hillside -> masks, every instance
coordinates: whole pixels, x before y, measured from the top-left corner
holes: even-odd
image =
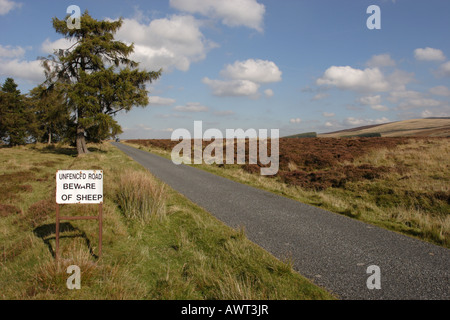
[[[360,127],[343,130],[329,133],[319,134],[318,137],[340,137],[357,135],[371,133],[379,133],[384,137],[409,137],[413,136],[428,137],[450,137],[450,118],[427,118],[425,119],[416,119],[394,122],[384,124]]]

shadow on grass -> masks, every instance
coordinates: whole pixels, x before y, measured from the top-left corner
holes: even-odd
[[[76,147],[59,147],[54,145],[50,145],[43,148],[38,149],[41,153],[52,154],[66,155],[74,157],[78,157],[78,153]],[[103,150],[102,150],[96,147],[88,147],[88,151],[94,153],[100,153],[104,154],[108,152]]]
[[[77,150],[76,148],[66,147],[59,147],[54,145],[50,145],[43,148],[38,148],[37,150],[42,153],[47,154],[53,154],[66,155],[70,156],[75,157],[78,155]]]
[[[85,232],[75,227],[71,223],[65,222],[60,224],[60,234],[59,239],[68,238],[82,238],[85,242],[91,256],[98,260],[98,256],[94,253],[92,248],[91,243]],[[52,257],[56,258],[56,254],[49,240],[56,240],[56,224],[54,223],[52,224],[48,224],[40,226],[34,229],[33,232],[36,236],[42,239],[44,243],[48,248]],[[64,232],[71,232],[76,233],[69,235],[63,235]]]

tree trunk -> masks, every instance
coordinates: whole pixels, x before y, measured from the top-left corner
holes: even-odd
[[[49,128],[48,137],[48,145],[50,145],[52,141],[51,136],[52,134],[50,129]]]
[[[77,132],[76,143],[78,155],[80,156],[80,155],[89,153],[89,152],[86,145],[85,133],[85,129],[82,127],[77,127]]]

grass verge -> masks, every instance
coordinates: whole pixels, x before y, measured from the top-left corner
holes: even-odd
[[[0,185],[3,191],[0,197],[0,299],[291,299],[335,299],[332,295],[296,273],[288,262],[280,261],[247,239],[243,229],[235,230],[226,226],[211,215],[153,177],[150,173],[112,146],[105,144],[91,147],[92,153],[82,157],[76,157],[73,149],[62,147],[47,147],[40,145],[12,148],[0,148],[0,161],[4,164],[0,170]],[[104,171],[103,244],[103,254],[101,260],[95,257],[98,247],[97,224],[91,221],[61,222],[60,259],[57,264],[54,259],[55,231],[55,172],[64,169],[80,170],[97,169]],[[66,205],[61,208],[62,215],[97,215],[97,205]],[[81,290],[69,290],[66,285],[67,269],[72,264],[81,268]],[[150,197],[155,201],[145,202],[143,197]],[[140,188],[131,188],[136,184],[140,184]]]

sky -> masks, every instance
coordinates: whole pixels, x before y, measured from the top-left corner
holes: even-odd
[[[69,47],[71,43],[55,32],[52,26],[52,18],[65,19],[69,5],[75,5],[98,20],[123,18],[123,25],[114,38],[129,44],[134,43],[135,51],[130,58],[140,63],[140,68],[149,71],[163,69],[161,78],[147,85],[150,104],[144,108],[137,107],[116,116],[124,131],[120,138],[133,139],[170,138],[174,129],[183,128],[193,132],[194,121],[202,121],[203,129],[216,128],[223,132],[227,129],[279,129],[281,136],[312,131],[323,133],[354,127],[417,118],[450,116],[450,1],[444,0],[176,0],[119,1],[91,0],[50,1],[0,0],[0,82],[11,76],[24,94],[45,80],[39,57],[48,56],[56,49]],[[379,15],[367,8],[372,5],[379,6]],[[379,28],[367,27],[379,22]]]

